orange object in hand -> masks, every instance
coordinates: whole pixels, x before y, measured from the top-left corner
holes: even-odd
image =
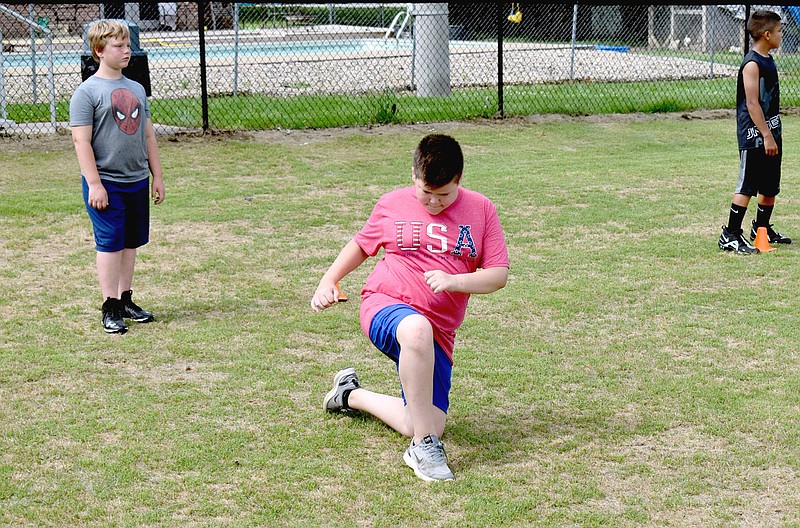
[[[338,302],[346,302],[348,299],[341,291],[339,284],[337,282],[336,287],[336,288],[338,295]]]

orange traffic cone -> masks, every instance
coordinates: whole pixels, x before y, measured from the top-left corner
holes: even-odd
[[[338,295],[338,302],[346,302],[348,299],[341,291],[339,284],[337,282],[336,287],[336,288]]]
[[[776,248],[771,247],[769,243],[769,238],[768,233],[766,227],[759,227],[758,226],[754,245],[761,253],[767,252],[776,251]]]

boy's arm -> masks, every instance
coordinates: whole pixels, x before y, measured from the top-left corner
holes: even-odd
[[[101,211],[108,206],[108,196],[105,188],[102,183],[97,169],[95,156],[92,146],[92,125],[76,126],[71,127],[72,140],[75,148],[80,170],[88,185],[88,202],[90,206]]]
[[[160,155],[158,147],[157,140],[151,119],[147,118],[146,123],[145,136],[149,168],[153,178],[151,195],[154,201],[155,205],[162,203],[165,197],[165,186],[163,180],[162,166],[160,160]]]
[[[314,311],[319,311],[334,305],[338,302],[339,295],[336,285],[341,279],[354,270],[366,260],[369,256],[352,238],[343,248],[335,260],[321,280],[311,301],[311,306]]]
[[[746,64],[743,69],[743,82],[748,112],[753,122],[760,132],[764,140],[765,153],[770,156],[779,154],[777,144],[768,125],[759,100],[759,94],[760,90],[759,81],[759,68],[757,62],[751,61]]]
[[[427,283],[435,294],[444,291],[474,294],[482,294],[491,293],[500,289],[506,285],[509,271],[507,267],[493,267],[478,270],[470,273],[452,275],[440,270],[427,271],[424,275]]]

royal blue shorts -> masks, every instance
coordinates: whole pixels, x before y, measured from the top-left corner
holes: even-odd
[[[395,304],[380,310],[373,318],[370,324],[370,339],[375,346],[395,362],[398,369],[401,350],[396,338],[396,333],[399,323],[407,316],[420,313],[406,304]],[[447,355],[440,345],[434,341],[434,351],[433,404],[447,414],[449,406],[449,393],[451,386],[452,365]],[[405,396],[401,387],[401,395],[405,403]]]
[[[88,204],[88,183],[82,178],[83,199],[92,224],[97,252],[116,252],[125,249],[137,248],[149,242],[149,209],[150,205],[149,186],[149,179],[145,179],[132,183],[123,183],[107,181],[101,181],[108,195],[108,206],[102,211],[96,209]]]

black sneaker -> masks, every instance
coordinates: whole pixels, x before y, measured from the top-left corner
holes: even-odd
[[[791,238],[783,235],[773,229],[772,226],[774,224],[769,224],[767,227],[768,239],[771,244],[791,244],[792,242]],[[750,240],[755,240],[757,233],[757,227],[754,220],[751,227]]]
[[[132,290],[129,290],[122,293],[121,300],[120,300],[122,316],[131,319],[136,322],[141,323],[146,323],[154,321],[154,315],[150,312],[144,310],[132,301]]]
[[[116,333],[123,334],[128,330],[128,326],[125,323],[122,316],[120,299],[108,297],[102,306],[102,320],[104,329],[106,333]]]
[[[721,234],[718,243],[720,250],[731,251],[737,254],[747,255],[745,254],[759,253],[758,249],[745,240],[742,229],[729,232],[726,226],[723,226]]]

